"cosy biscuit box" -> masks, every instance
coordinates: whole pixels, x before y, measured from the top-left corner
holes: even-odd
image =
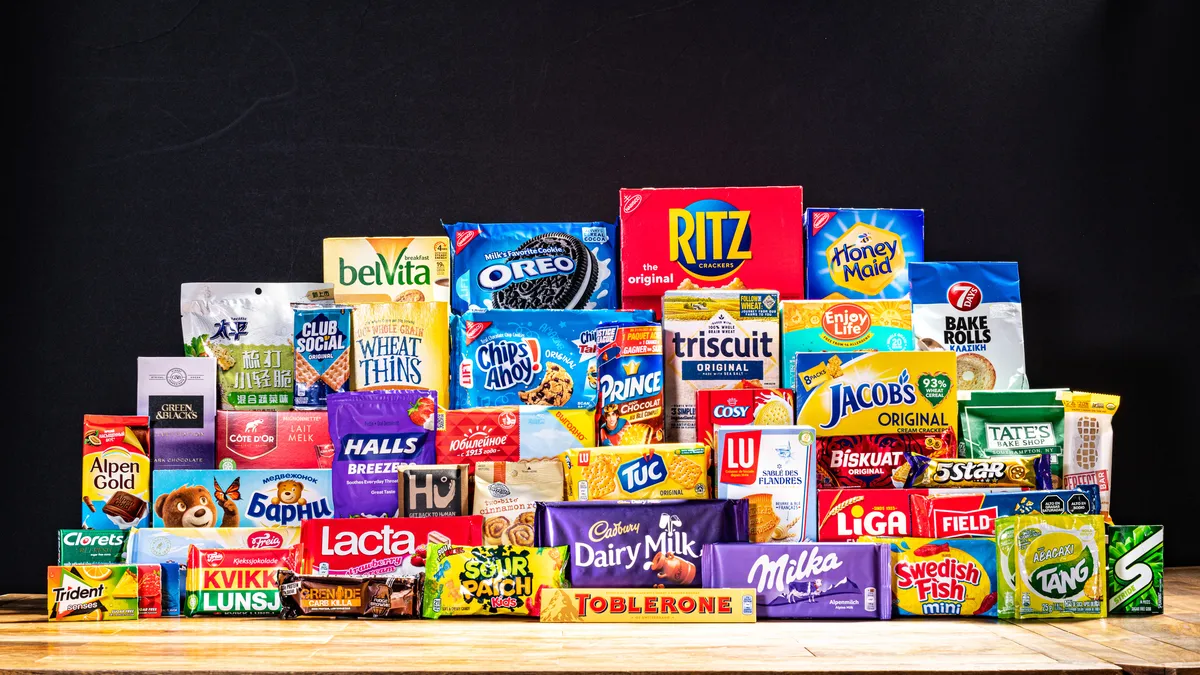
[[[806,291],[808,299],[893,299],[910,297],[909,263],[924,261],[924,210],[913,209],[808,208],[805,217],[806,247]]]
[[[326,411],[218,411],[216,417],[216,468],[225,470],[238,469],[305,469],[328,468],[334,454]]]
[[[217,367],[215,359],[203,359],[191,357],[138,357],[138,414],[149,418],[154,469],[212,468],[214,451]]]
[[[664,376],[667,383],[665,405],[665,440],[687,442],[696,440],[696,396],[700,389],[772,388],[780,385],[782,359],[779,336],[779,293],[772,290],[705,290],[671,291],[662,296]]]
[[[355,237],[325,238],[324,243],[324,281],[332,284],[335,301],[353,303],[378,302],[415,302],[430,301],[449,302],[450,258],[449,238],[435,237]]]
[[[804,298],[803,274],[797,274],[797,261],[804,260],[803,211],[803,189],[799,186],[770,186],[764,187],[670,188],[621,189],[620,193],[622,306],[628,309],[661,309],[660,299],[667,290],[774,288],[785,298]]]

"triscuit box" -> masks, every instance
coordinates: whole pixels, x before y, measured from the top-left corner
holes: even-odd
[[[924,211],[919,209],[851,209],[809,208],[805,215],[807,266],[806,292],[809,299],[835,299],[908,298],[910,291],[908,263],[924,261]]]
[[[334,299],[338,302],[360,303],[371,302],[417,302],[430,301],[449,302],[450,260],[449,238],[434,236],[430,237],[360,237],[326,238],[324,242],[324,282],[333,284]]]
[[[785,361],[784,387],[794,387],[795,355],[802,352],[910,351],[914,349],[911,302],[906,299],[891,300],[784,300],[782,307],[782,342]]]
[[[750,588],[736,589],[667,588],[639,589],[579,588],[559,589],[546,588],[541,591],[540,600],[541,609],[540,621],[551,623],[754,623],[756,619],[755,590]]]
[[[669,291],[663,297],[663,331],[664,377],[670,385],[666,387],[666,441],[690,442],[696,440],[696,395],[702,389],[770,388],[779,386],[781,379],[781,355],[779,333],[779,293],[772,290],[726,290],[705,289],[692,291]]]

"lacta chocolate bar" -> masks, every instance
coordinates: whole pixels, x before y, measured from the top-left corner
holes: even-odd
[[[138,357],[138,414],[149,418],[153,469],[210,469],[214,467],[214,455],[216,396],[216,360],[190,357]]]

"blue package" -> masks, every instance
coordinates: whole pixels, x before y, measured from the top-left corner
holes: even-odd
[[[595,360],[597,344],[596,329],[602,322],[653,321],[653,310],[491,310],[470,311],[452,319],[452,402],[455,409],[521,404],[587,409],[595,407],[597,398]]]
[[[351,322],[351,307],[347,305],[337,305],[293,304],[294,316],[294,348],[295,354],[294,409],[326,409],[328,393],[347,391],[350,370]]]
[[[806,251],[806,298],[811,299],[896,299],[910,297],[909,263],[924,261],[924,211],[920,209],[850,209],[808,208],[805,215]]]
[[[183,566],[187,559],[189,546],[205,549],[268,549],[287,548],[297,545],[300,540],[300,527],[255,528],[251,527],[174,527],[170,528],[135,528],[131,530],[127,546],[126,562],[130,564],[149,564],[178,563]]]
[[[232,470],[159,470],[152,473],[155,498],[153,506],[153,527],[253,527],[294,526],[309,518],[333,517],[332,478],[330,469]]]
[[[181,564],[174,562],[160,562],[162,590],[161,617],[177,617],[181,615],[181,602],[185,589],[184,582],[185,576],[184,572],[186,568]]]
[[[459,223],[444,226],[453,244],[453,290],[451,297],[453,313],[458,314],[471,310],[502,309],[617,309],[615,270],[616,233],[614,224],[600,222],[570,223],[505,223],[493,224]]]

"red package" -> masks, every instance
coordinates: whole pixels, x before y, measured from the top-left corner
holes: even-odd
[[[845,487],[852,488],[893,488],[892,471],[905,463],[904,451],[938,458],[957,457],[957,443],[953,429],[948,428],[937,433],[888,434],[817,437],[817,448],[819,488]]]
[[[157,618],[162,617],[162,579],[160,566],[156,564],[138,565],[138,581],[139,585],[138,598],[138,619]]]
[[[330,468],[333,455],[333,447],[330,437],[326,411],[230,411],[218,410],[216,414],[216,457],[218,469],[307,469]]]
[[[696,392],[696,439],[706,443],[711,449],[716,447],[715,425],[790,425],[795,422],[795,395],[794,390],[782,388],[748,388],[743,389],[721,389],[713,390],[701,389]]]
[[[424,571],[426,546],[431,541],[464,545],[482,545],[483,517],[478,515],[422,518],[382,518],[314,519],[301,521],[301,540],[302,556],[298,572],[303,574],[376,576],[417,574]]]
[[[902,489],[884,490],[862,489],[818,489],[818,540],[824,542],[854,542],[860,536],[910,536],[912,519],[910,503],[914,495],[923,496],[929,492],[924,489]]]

